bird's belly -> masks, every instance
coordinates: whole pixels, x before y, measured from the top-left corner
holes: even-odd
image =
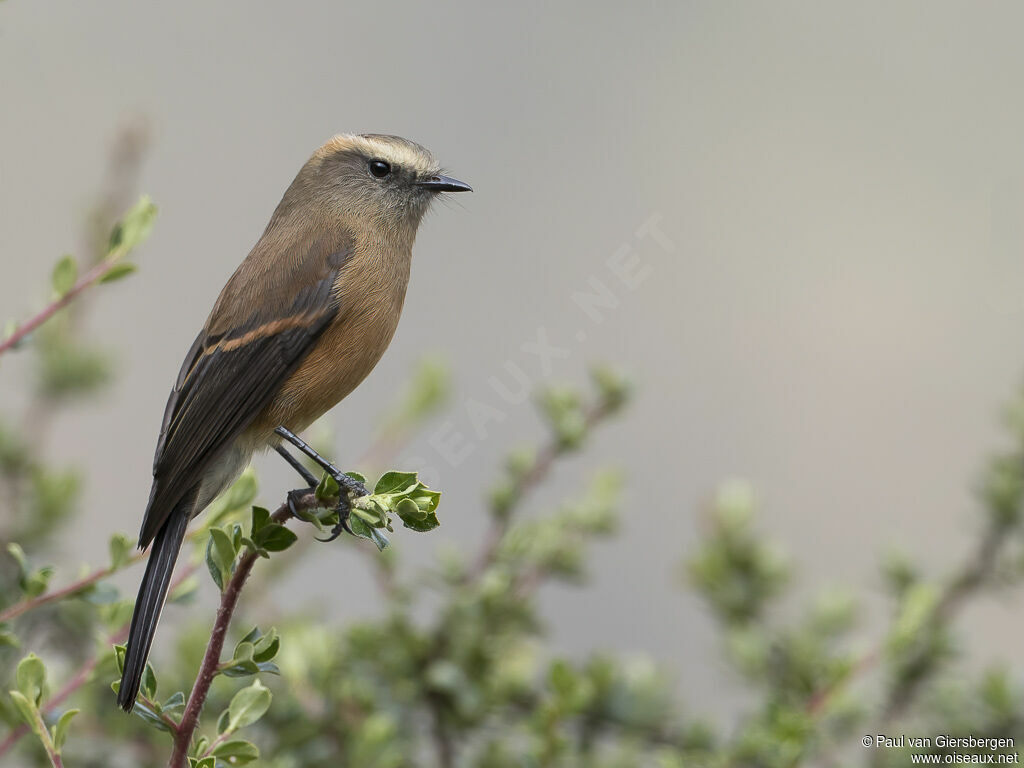
[[[292,373],[270,405],[253,426],[255,431],[273,441],[273,429],[282,425],[296,432],[303,430],[344,398],[362,382],[380,359],[393,337],[398,319],[398,312],[366,312],[347,316],[329,326],[299,367]]]

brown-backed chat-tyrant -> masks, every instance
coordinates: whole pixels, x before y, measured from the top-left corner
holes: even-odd
[[[429,151],[412,141],[388,135],[338,135],[316,150],[289,186],[257,243],[223,288],[205,324],[187,354],[168,401],[156,450],[153,485],[139,536],[139,547],[153,546],[132,617],[118,701],[128,711],[134,705],[172,573],[189,522],[234,481],[257,451],[273,446],[312,484],[316,480],[281,444],[284,439],[322,465],[342,486],[337,534],[347,527],[348,493],[366,491],[319,456],[295,436],[351,392],[375,366],[395,333],[409,280],[411,253],[419,223],[439,193],[470,191],[470,186],[443,174]]]

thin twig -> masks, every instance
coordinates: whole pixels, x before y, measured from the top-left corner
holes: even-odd
[[[992,524],[979,543],[974,555],[966,562],[953,579],[948,582],[929,618],[928,625],[923,631],[935,632],[941,627],[951,622],[968,597],[986,583],[996,565],[998,553],[1009,540],[1006,530],[1000,524]],[[883,711],[882,722],[888,723],[901,716],[920,691],[925,676],[916,676],[891,691]],[[927,650],[921,650],[909,661],[912,665],[924,661]]]
[[[145,559],[149,557],[149,550],[135,553],[119,568],[109,566],[95,571],[61,589],[45,593],[36,597],[20,601],[10,606],[0,613],[0,622],[9,621],[27,612],[46,604],[70,597],[117,572],[123,568]]]
[[[44,717],[50,717],[70,696],[87,683],[101,659],[103,652],[94,655],[81,665],[77,671],[59,691],[47,701],[42,713]],[[28,724],[22,724],[11,731],[0,744],[0,757],[7,753],[30,730]],[[130,622],[125,622],[118,630],[110,635],[102,644],[102,648],[124,642],[128,635]],[[197,567],[194,563],[189,563],[171,584],[170,591],[172,591],[196,571]]]
[[[0,622],[6,622],[43,605],[73,596],[96,583],[132,565],[148,559],[151,549],[135,552],[118,567],[107,566],[96,570],[60,589],[15,603],[0,613]],[[202,525],[186,533],[186,541],[194,539],[202,532],[206,530]]]
[[[60,310],[69,304],[85,290],[97,282],[112,269],[117,262],[111,258],[93,265],[75,284],[67,293],[50,303],[34,316],[18,326],[9,337],[0,342],[0,355],[16,346],[26,336],[44,323]]]
[[[258,556],[255,552],[249,551],[241,556],[234,572],[223,590],[213,629],[198,673],[175,736],[172,755],[168,764],[169,768],[185,768],[193,735],[198,725],[200,715],[211,685],[220,665],[220,657],[227,632],[243,586],[249,575]],[[292,517],[287,502],[273,513],[270,520],[283,524]],[[298,508],[311,508],[319,504],[314,494],[310,493],[295,502]]]
[[[943,590],[930,617],[925,631],[932,632],[943,624],[951,622],[967,598],[987,581],[996,565],[998,553],[1008,538],[1001,525],[993,525],[983,536],[973,556],[967,560]],[[827,711],[829,703],[853,680],[875,668],[884,659],[883,640],[860,657],[847,674],[831,685],[814,693],[808,701],[807,710],[811,716],[820,716]],[[919,692],[922,678],[915,678],[891,692],[883,709],[879,722],[887,724],[902,714]]]
[[[139,170],[148,146],[148,127],[143,119],[137,118],[121,126],[113,144],[100,203],[89,216],[90,230],[87,245],[87,251],[93,265],[64,296],[50,303],[34,316],[17,327],[10,337],[0,341],[0,355],[14,347],[26,336],[71,302],[86,289],[102,278],[120,259],[123,253],[114,254],[105,252],[99,245],[99,232],[106,233],[116,221],[118,212],[126,206],[138,181]]]
[[[468,575],[468,580],[473,581],[480,577],[494,561],[501,543],[511,523],[511,519],[516,507],[528,493],[541,483],[549,474],[557,458],[567,450],[560,444],[557,438],[554,438],[539,451],[530,467],[515,479],[512,505],[501,514],[492,516],[492,522],[485,536],[483,545]],[[612,411],[610,404],[602,400],[588,407],[584,412],[584,431],[587,432]]]

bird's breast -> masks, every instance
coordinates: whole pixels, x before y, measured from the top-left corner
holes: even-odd
[[[360,384],[377,364],[393,337],[399,320],[408,281],[408,260],[396,270],[373,269],[356,262],[339,277],[337,290],[340,298],[340,310],[299,366],[290,376],[254,426],[254,432],[271,440],[274,427],[281,425],[300,432],[329,410]]]

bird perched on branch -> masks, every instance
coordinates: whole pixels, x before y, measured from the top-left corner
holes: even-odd
[[[337,135],[317,150],[290,184],[260,239],[223,288],[203,328],[187,354],[167,404],[155,455],[152,489],[139,536],[139,548],[153,547],[137,598],[128,640],[117,703],[127,711],[133,708],[173,570],[190,519],[200,513],[239,476],[255,452],[272,446],[314,487],[317,479],[282,445],[282,439],[302,451],[332,475],[340,487],[339,520],[331,538],[346,530],[351,498],[367,490],[328,462],[295,436],[351,392],[369,374],[392,339],[402,308],[410,273],[411,251],[419,224],[432,201],[441,193],[471,191],[469,185],[444,175],[424,147],[397,136],[370,135]]]

